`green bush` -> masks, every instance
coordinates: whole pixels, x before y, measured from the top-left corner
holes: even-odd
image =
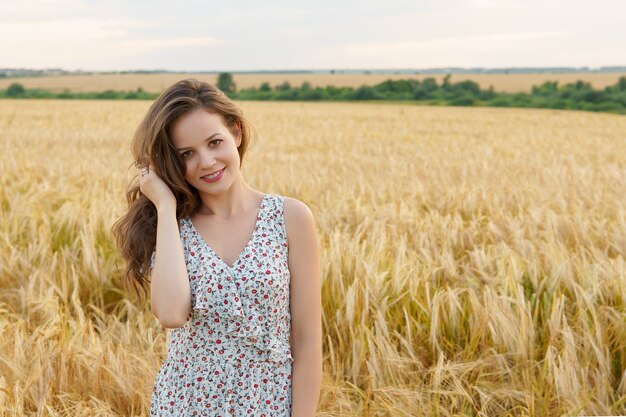
[[[455,98],[449,101],[449,104],[453,106],[473,106],[476,102],[477,100],[472,96],[468,94],[467,95],[463,95]]]
[[[20,97],[25,95],[26,91],[22,84],[18,83],[14,83],[10,84],[6,91],[6,95],[9,97]]]
[[[259,88],[253,87],[235,91],[235,86],[230,73],[220,73],[217,86],[234,99],[251,100],[324,101],[381,100],[404,101],[416,101],[431,105],[513,107],[597,111],[604,111],[626,114],[626,77],[620,77],[616,84],[600,90],[594,90],[589,82],[579,81],[559,87],[556,81],[548,81],[539,86],[533,86],[531,93],[496,93],[491,85],[489,89],[482,90],[477,83],[470,81],[450,83],[450,76],[446,76],[442,84],[438,85],[436,79],[430,77],[421,81],[413,79],[401,80],[387,80],[373,86],[363,85],[357,88],[331,86],[313,87],[310,82],[305,81],[299,86],[291,86],[288,81],[284,81],[273,89],[268,82],[262,83]],[[73,92],[66,90],[58,94],[39,89],[25,89],[20,83],[13,83],[5,90],[0,90],[0,97],[19,98],[99,99],[139,99],[152,100],[158,97],[159,93],[149,93],[140,88],[135,91]]]

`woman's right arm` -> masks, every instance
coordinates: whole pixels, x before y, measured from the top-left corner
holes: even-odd
[[[170,188],[156,173],[151,163],[147,166],[136,166],[142,171],[139,178],[140,190],[156,207],[158,215],[157,226],[156,247],[154,253],[154,265],[151,258],[151,297],[152,311],[163,327],[170,328],[182,327],[186,321],[191,311],[191,294],[184,251],[182,246],[178,224],[176,217],[176,199]]]
[[[182,327],[186,322],[191,311],[191,295],[185,258],[176,217],[176,204],[171,202],[164,202],[157,207],[158,216],[155,260],[151,275],[151,296],[152,312],[158,319],[161,325],[166,328],[175,328]]]

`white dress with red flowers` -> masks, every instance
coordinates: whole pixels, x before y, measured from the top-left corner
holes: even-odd
[[[264,194],[252,237],[233,265],[229,266],[207,245],[189,218],[180,219],[180,233],[190,282],[192,310],[184,327],[169,330],[167,356],[156,376],[151,401],[150,416],[194,416],[289,417],[291,413],[292,358],[290,348],[289,271],[286,232],[283,209],[284,196]],[[156,251],[153,251],[151,263],[153,268]]]

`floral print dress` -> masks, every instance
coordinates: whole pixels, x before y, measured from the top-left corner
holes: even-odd
[[[290,417],[291,410],[292,357],[290,347],[289,270],[283,196],[264,194],[254,230],[250,240],[232,266],[227,265],[206,243],[189,218],[180,219],[179,228],[190,283],[192,310],[184,327],[169,330],[167,355],[156,376],[150,407],[150,416],[203,416]],[[151,258],[151,270],[154,266],[156,248]]]

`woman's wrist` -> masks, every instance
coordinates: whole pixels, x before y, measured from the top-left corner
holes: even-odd
[[[174,212],[175,214],[176,207],[176,203],[172,201],[162,201],[164,202],[160,202],[157,206],[157,211],[160,216],[163,213]]]

